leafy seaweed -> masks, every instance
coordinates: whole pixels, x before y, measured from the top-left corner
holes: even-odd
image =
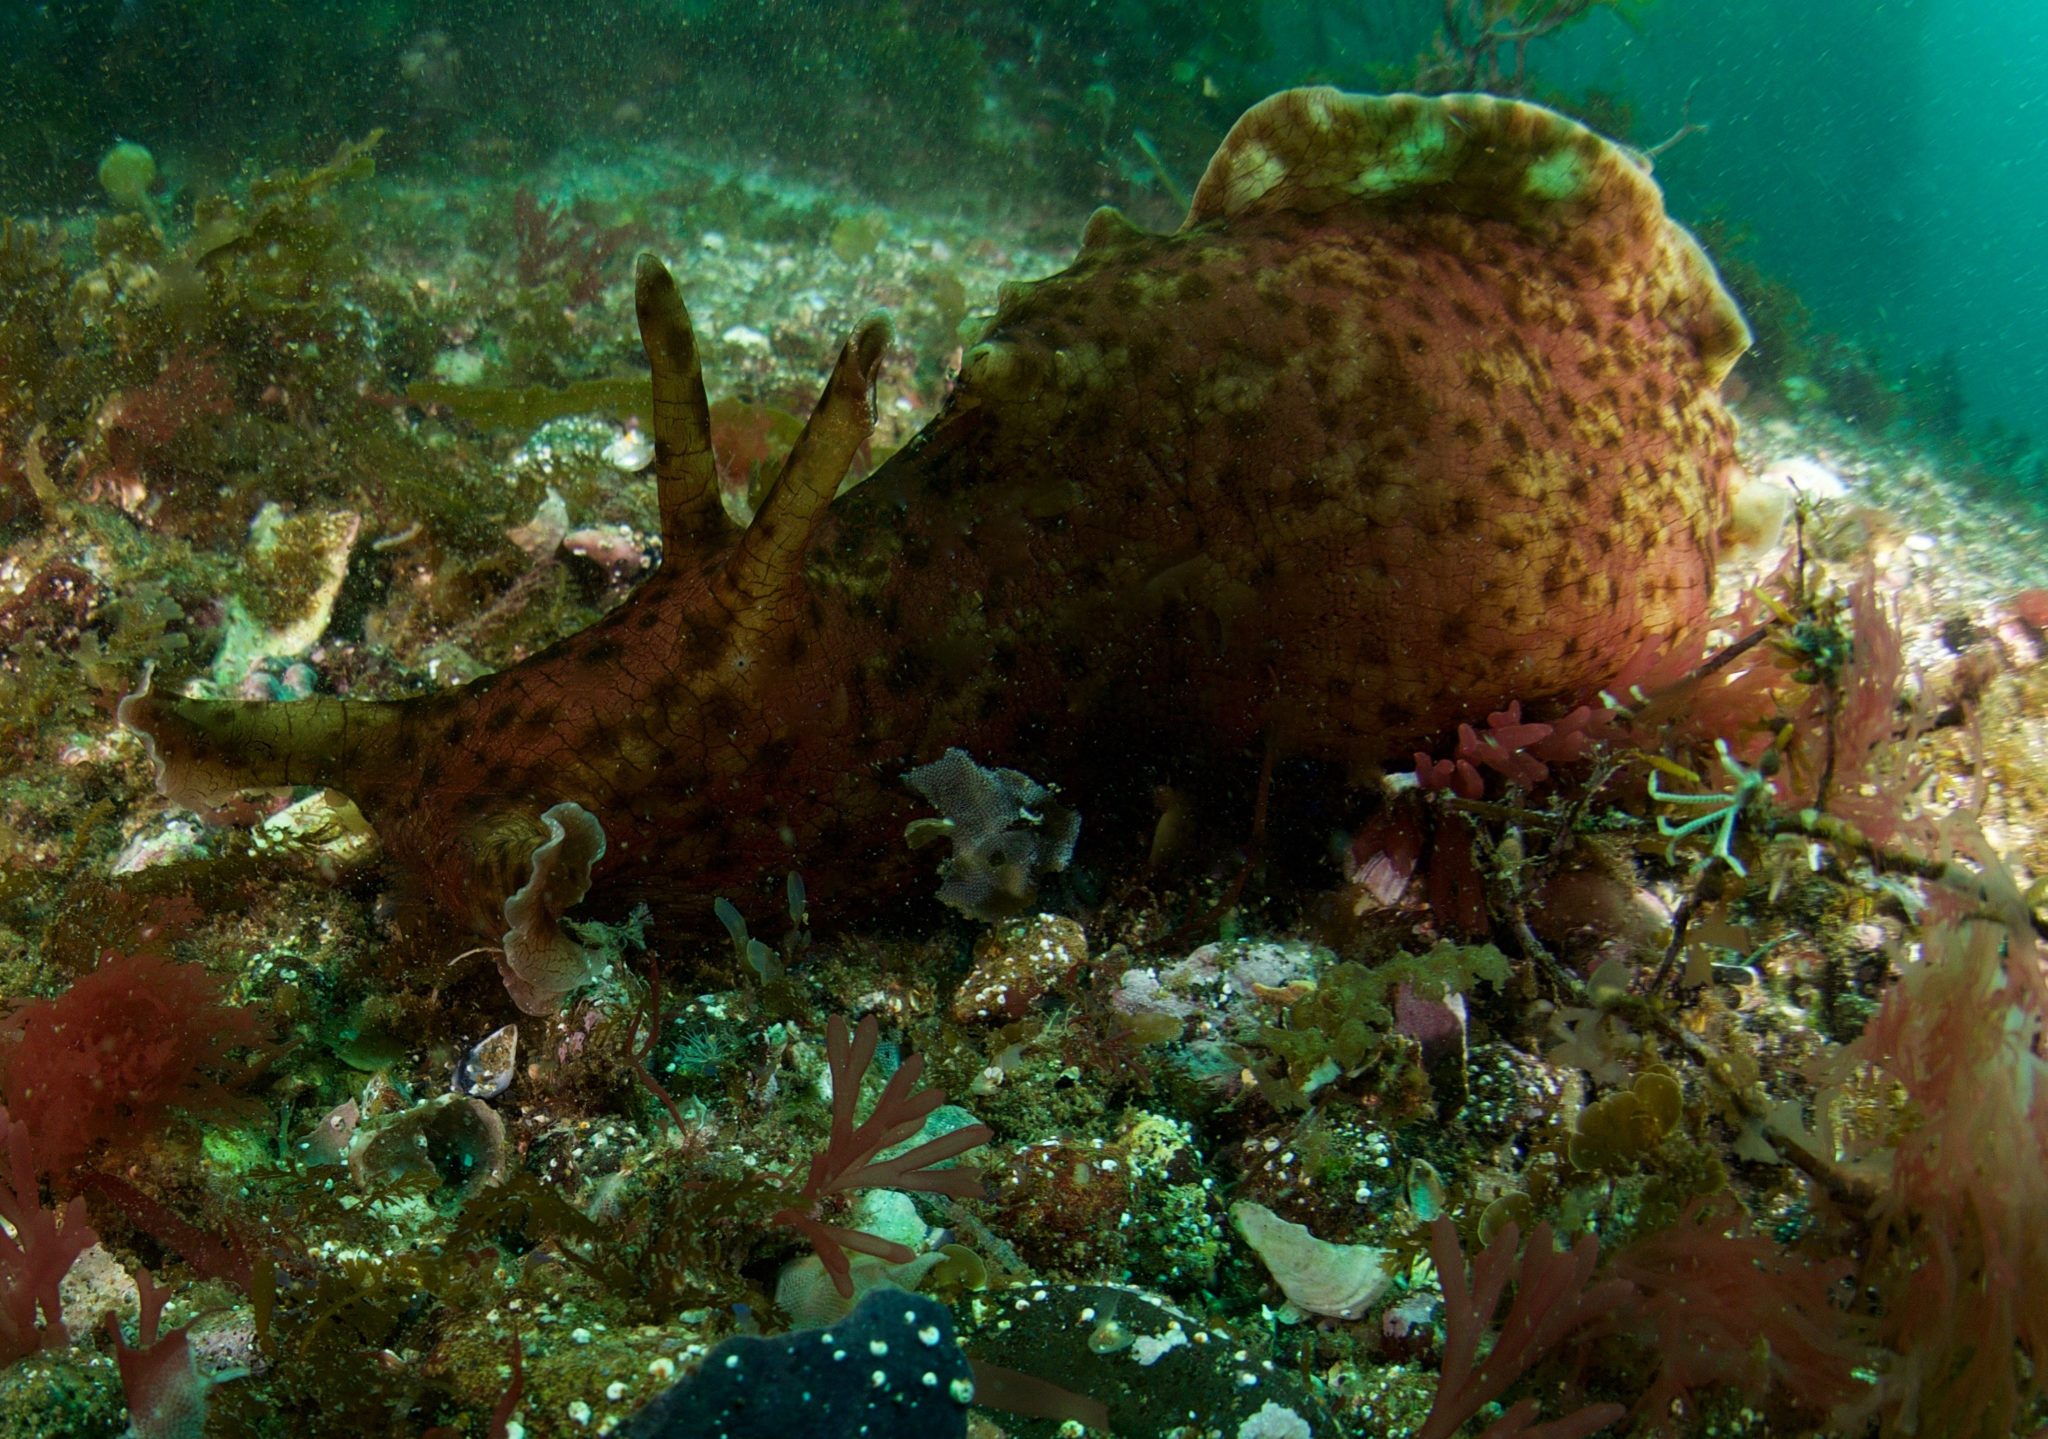
[[[608,1222],[590,1217],[542,1179],[524,1171],[470,1199],[450,1239],[457,1248],[488,1244],[523,1253],[545,1247],[622,1304],[637,1322],[664,1322],[682,1309],[722,1305],[748,1296],[739,1261],[765,1229],[769,1212],[786,1197],[772,1178],[760,1175],[669,1182],[631,1206],[622,1221]]]
[[[1507,957],[1493,945],[1459,945],[1445,942],[1420,955],[1402,954],[1376,967],[1346,961],[1324,970],[1314,991],[1291,1005],[1285,1026],[1261,1026],[1256,1043],[1284,1061],[1287,1083],[1269,1087],[1269,1092],[1289,1106],[1305,1104],[1308,1093],[1340,1077],[1354,1077],[1390,1061],[1396,1071],[1410,1066],[1412,1046],[1395,1033],[1394,996],[1404,985],[1418,998],[1433,999],[1466,991],[1482,981],[1498,988],[1509,974]]]

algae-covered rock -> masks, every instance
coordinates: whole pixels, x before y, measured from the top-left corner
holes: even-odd
[[[40,1352],[0,1371],[0,1439],[108,1439],[122,1432],[125,1407],[121,1385],[112,1357],[82,1345],[66,1349]]]
[[[347,572],[350,555],[361,527],[360,515],[343,510],[290,513],[274,502],[264,504],[252,524],[241,584],[228,601],[228,621],[215,668],[216,680],[225,685],[237,685],[260,659],[303,656],[325,633]]]
[[[1161,1297],[1134,1286],[1102,1283],[1058,1285],[1022,1283],[974,1297],[961,1344],[977,1363],[997,1365],[1051,1381],[1108,1409],[1110,1434],[1162,1434],[1199,1418],[1201,1432],[1234,1433],[1271,1401],[1309,1416],[1320,1412],[1299,1376],[1262,1357],[1225,1331],[1213,1328]],[[1005,1428],[1020,1439],[1064,1433],[1054,1421],[1005,1417]],[[1317,1425],[1313,1432],[1334,1434],[1337,1430]]]

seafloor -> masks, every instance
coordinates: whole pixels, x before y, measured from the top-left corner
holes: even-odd
[[[113,714],[147,665],[221,695],[418,694],[512,664],[620,602],[659,549],[638,381],[632,267],[640,248],[669,260],[700,334],[732,509],[788,441],[846,332],[878,305],[895,316],[875,448],[894,448],[930,416],[997,285],[1060,268],[1085,215],[1024,194],[919,209],[675,151],[642,150],[630,166],[567,159],[522,183],[385,177],[352,150],[326,169],[243,182],[196,220],[188,195],[5,233],[0,340],[0,995],[21,1008],[0,1041],[6,1098],[39,1147],[10,1170],[17,1232],[41,1201],[98,1233],[63,1285],[70,1344],[10,1299],[0,1435],[113,1436],[128,1423],[108,1309],[138,1346],[136,1271],[155,1275],[201,1375],[160,1364],[214,1434],[610,1433],[730,1335],[839,1323],[846,1307],[781,1208],[827,1136],[826,1017],[877,1015],[883,1068],[915,1050],[930,1083],[987,1125],[987,1199],[866,1200],[853,1223],[918,1251],[909,1264],[861,1258],[855,1278],[922,1288],[950,1307],[970,1357],[1023,1372],[1009,1401],[1106,1403],[1119,1435],[1419,1434],[1471,1316],[1445,1317],[1437,1262],[1534,1226],[1597,1239],[1602,1268],[1559,1275],[1523,1259],[1494,1388],[1469,1433],[1518,1399],[1585,1432],[1985,1434],[2041,1424],[2043,1226],[2024,1207],[2048,1192],[2033,951],[2048,844],[2048,550],[2040,521],[1938,444],[1843,416],[1797,375],[1772,374],[1740,400],[1747,464],[1797,486],[1799,522],[1725,578],[1731,644],[1762,628],[1739,704],[1699,676],[1656,770],[1627,748],[1525,786],[1436,791],[1414,820],[1467,885],[1326,858],[1345,838],[1162,801],[1154,863],[1104,867],[1088,833],[1036,916],[990,923],[929,902],[909,925],[854,931],[796,904],[786,937],[613,927],[614,964],[557,1019],[514,1012],[486,950],[414,904],[364,833],[316,795],[254,797],[205,823],[156,795],[142,747]],[[1802,814],[1810,770],[1769,785],[1754,765],[1858,716],[1864,741],[1826,814]],[[1079,1421],[975,1407],[975,1435],[1077,1433]],[[1741,808],[1658,803],[1723,787]],[[201,1433],[184,1420],[137,1417],[134,1433]]]

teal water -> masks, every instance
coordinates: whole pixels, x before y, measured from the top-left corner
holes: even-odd
[[[1822,0],[1796,4],[1657,5],[1634,32],[1605,16],[1559,39],[1544,75],[1561,86],[1603,86],[1636,99],[1641,144],[1674,127],[1687,97],[1709,131],[1678,146],[1657,166],[1677,212],[1692,217],[1720,213],[1754,233],[1754,259],[1797,291],[1821,326],[1867,339],[1902,373],[1928,369],[1953,352],[1971,424],[1999,423],[2039,436],[2048,430],[2048,271],[2048,150],[2041,76],[2048,63],[2048,13],[2036,5],[1958,0]],[[2025,473],[2041,485],[2039,438]]]
[[[1629,18],[1600,11],[1532,48],[1537,95],[1617,100],[1630,111],[1629,140],[1646,147],[1671,135],[1687,117],[1708,127],[1658,158],[1657,173],[1675,212],[1695,224],[1712,216],[1747,234],[1742,253],[1799,294],[1819,327],[1875,346],[1895,376],[1933,376],[1953,354],[1970,425],[2011,427],[2036,437],[2048,430],[2048,273],[2048,151],[2040,76],[2048,65],[2048,16],[2037,5],[1960,0],[1818,0],[1798,4],[1738,0],[1710,5],[1666,3],[1642,7]],[[1288,52],[1330,54],[1346,80],[1417,44],[1437,18],[1434,4],[1384,7],[1269,7],[1280,52],[1268,73],[1280,79]],[[2038,437],[2020,445],[2022,477],[2039,491],[2042,458]]]

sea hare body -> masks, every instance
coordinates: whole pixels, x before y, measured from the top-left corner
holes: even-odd
[[[1304,89],[1273,96],[1242,118],[1211,163],[1179,232],[1153,235],[1100,211],[1062,274],[1007,290],[941,414],[868,481],[834,501],[834,490],[871,423],[870,389],[887,330],[872,320],[849,343],[810,425],[746,533],[730,532],[719,507],[694,339],[667,271],[643,258],[638,296],[653,378],[665,563],[621,609],[516,668],[435,697],[385,704],[324,699],[276,706],[134,696],[123,717],[151,739],[165,793],[198,804],[251,784],[331,784],[354,797],[402,867],[506,949],[505,972],[522,1007],[544,1011],[582,976],[554,922],[591,879],[608,893],[704,906],[798,867],[821,908],[900,869],[903,824],[919,810],[898,776],[951,747],[1064,785],[1140,755],[1278,752],[1365,772],[1512,698],[1536,708],[1585,702],[1645,647],[1704,621],[1733,469],[1733,428],[1717,390],[1748,337],[1693,239],[1668,219],[1642,160],[1551,111],[1487,96],[1367,97]]]

